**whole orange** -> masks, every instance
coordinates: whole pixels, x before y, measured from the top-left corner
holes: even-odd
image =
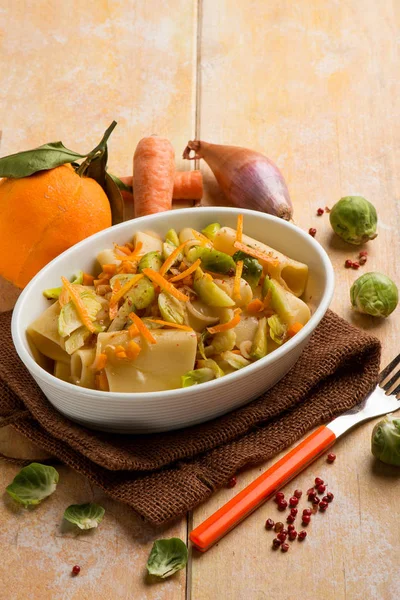
[[[0,275],[22,289],[40,269],[62,252],[83,239],[111,225],[111,212],[108,198],[99,184],[93,179],[79,176],[70,165],[65,165],[46,171],[42,171],[28,177],[17,179],[4,179],[0,181]]]

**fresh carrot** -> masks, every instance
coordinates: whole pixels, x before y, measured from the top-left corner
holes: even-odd
[[[61,279],[64,287],[68,292],[72,302],[82,322],[87,328],[92,333],[96,332],[94,325],[89,316],[87,309],[80,296],[78,291],[74,287],[66,278],[62,276]]]
[[[175,169],[175,154],[172,145],[168,139],[156,136],[152,136],[141,139],[135,151],[133,163],[135,176],[133,184],[134,204],[135,217],[139,217],[169,210],[172,208],[172,199]]]
[[[303,327],[303,326],[300,322],[296,322],[294,323],[288,327],[287,333],[288,337],[292,337],[300,331]]]
[[[179,255],[183,250],[187,243],[188,242],[185,242],[181,244],[170,254],[162,265],[159,272],[161,276],[164,276],[165,274],[175,262]]]
[[[122,351],[117,351],[115,352],[115,356],[120,359],[122,359],[127,358],[127,354],[126,354],[125,350],[120,350]]]
[[[209,333],[214,334],[224,332],[229,330],[235,327],[240,321],[240,317],[241,309],[236,309],[234,312],[234,316],[229,322],[213,326],[214,327],[208,327],[207,330]]]
[[[203,195],[203,179],[201,171],[197,170],[192,171],[175,171],[173,190],[173,200],[200,200]],[[123,183],[130,188],[133,188],[133,177],[122,177],[120,178]],[[124,191],[127,200],[132,200],[133,189],[131,193]]]
[[[279,265],[279,261],[275,258],[247,245],[235,240],[234,245],[235,248],[242,251],[251,256],[267,263],[271,266],[275,267]]]
[[[122,261],[133,261],[137,259],[139,255],[143,245],[142,242],[139,241],[131,254],[127,255],[127,256],[122,258]]]
[[[149,330],[140,318],[133,312],[129,314],[129,317],[134,323],[137,327],[140,333],[149,343],[154,344],[156,343],[156,340]]]
[[[93,286],[94,278],[93,276],[84,272],[83,275],[83,285],[86,286]]]
[[[127,345],[126,348],[126,353],[127,357],[131,360],[135,360],[137,358],[141,351],[141,346],[134,341],[135,340],[130,340]]]
[[[104,353],[100,353],[95,359],[94,364],[93,362],[92,368],[97,371],[100,371],[105,368],[105,367],[107,363],[107,355]]]
[[[96,288],[101,285],[109,285],[109,280],[107,279],[95,279],[93,283]]]
[[[110,275],[114,275],[116,272],[116,265],[114,264],[104,264],[103,267],[103,272],[106,273]]]
[[[120,246],[116,244],[114,244],[114,253],[117,259],[121,260],[124,257],[120,255],[129,255],[131,252],[130,248],[125,245],[124,246]],[[120,254],[119,256],[117,253],[118,251]]]
[[[169,281],[173,283],[181,280],[184,279],[191,274],[199,267],[201,263],[201,259],[197,259],[192,265],[185,270],[180,273],[180,274],[176,275],[169,280]]]
[[[109,391],[108,379],[106,373],[104,371],[98,372],[95,377],[95,386],[97,390],[104,391]]]
[[[184,301],[189,301],[189,297],[185,295],[175,288],[173,284],[168,281],[157,272],[149,268],[143,269],[143,274],[147,276],[152,282],[172,295],[179,300]]]
[[[170,327],[186,331],[193,331],[193,329],[192,328],[188,326],[175,323],[166,321],[159,319],[155,319],[149,318],[148,320],[154,323],[169,327]]]
[[[243,232],[243,215],[241,214],[239,214],[237,220],[236,238],[236,242],[237,241],[241,243],[242,242]]]
[[[235,273],[233,291],[233,298],[239,299],[241,298],[240,287],[241,279],[243,268],[243,261],[239,260],[236,265],[236,269]]]
[[[139,334],[139,330],[134,322],[133,324],[129,326],[128,330],[128,334],[131,339]]]
[[[264,310],[264,303],[259,299],[254,299],[247,305],[246,309],[249,314],[254,315]]]
[[[268,309],[269,307],[272,296],[272,293],[271,288],[269,288],[265,297],[264,300],[263,305],[264,303],[264,309]]]

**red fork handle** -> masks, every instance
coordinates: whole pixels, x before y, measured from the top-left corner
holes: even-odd
[[[327,426],[321,426],[298,445],[269,468],[266,472],[261,475],[191,532],[189,537],[195,547],[202,552],[206,551],[216,542],[243,520],[273,494],[305,468],[337,440],[335,435]]]

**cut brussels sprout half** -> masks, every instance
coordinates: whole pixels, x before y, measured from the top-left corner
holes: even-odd
[[[221,225],[218,223],[212,223],[202,230],[202,234],[212,241],[213,241],[217,232],[221,229]]]
[[[256,258],[251,257],[242,251],[238,251],[233,255],[232,259],[236,264],[239,260],[243,261],[243,265],[242,278],[246,280],[250,285],[253,288],[257,286],[260,280],[263,270],[262,266]]]
[[[202,266],[205,269],[217,273],[234,275],[236,264],[229,255],[207,247],[199,246],[195,246],[189,250],[186,256],[189,262],[193,263],[200,258]]]
[[[268,338],[267,329],[267,320],[265,316],[259,320],[257,328],[252,344],[250,351],[250,355],[252,359],[257,360],[261,359],[267,355],[267,336]]]
[[[177,233],[175,229],[171,228],[167,233],[165,237],[165,241],[175,246],[175,247],[179,246],[179,238]]]
[[[204,273],[199,267],[195,273],[193,288],[203,302],[209,306],[222,307],[230,307],[235,305],[235,302],[228,295],[214,283],[211,277]]]
[[[182,387],[188,387],[210,381],[215,378],[214,371],[210,368],[202,368],[194,370],[188,372],[181,377],[182,383]]]
[[[160,252],[155,251],[151,251],[144,255],[140,260],[138,266],[138,271],[143,273],[143,269],[147,268],[151,268],[153,270],[157,272],[160,270],[163,263]]]
[[[158,297],[158,306],[163,319],[169,322],[179,324],[183,324],[184,320],[185,312],[181,302],[169,294],[165,292],[161,292]]]
[[[43,291],[43,294],[46,298],[51,299],[58,299],[61,293],[62,287],[61,285],[60,287],[52,288],[47,289]],[[78,271],[78,273],[71,279],[71,283],[73,284],[77,284],[82,285],[83,283],[83,271]]]
[[[282,322],[278,315],[274,315],[270,317],[267,320],[269,328],[269,333],[271,338],[276,344],[281,345],[284,341],[286,337],[287,330],[287,326]]]

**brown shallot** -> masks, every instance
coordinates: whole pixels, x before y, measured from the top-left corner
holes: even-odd
[[[227,198],[234,206],[265,212],[287,220],[291,219],[293,211],[289,193],[283,176],[278,168],[274,163],[261,153],[241,147],[220,145],[195,140],[189,142],[183,153],[183,158],[190,160],[203,158],[212,170],[220,187]],[[190,156],[193,150],[194,155]]]

